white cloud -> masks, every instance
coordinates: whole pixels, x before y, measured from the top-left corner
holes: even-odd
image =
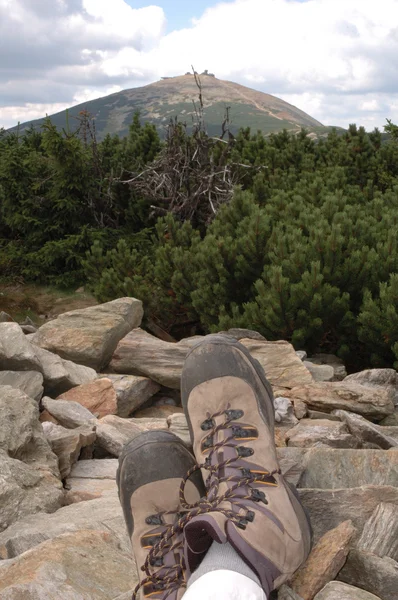
[[[37,102],[37,117],[42,105],[53,102],[70,104],[113,90],[147,84],[161,76],[185,73],[192,63],[198,71],[207,68],[221,78],[235,81],[284,98],[326,124],[346,126],[353,121],[371,128],[383,125],[386,117],[398,120],[398,0],[383,0],[382,4],[373,0],[309,0],[305,2],[290,0],[237,0],[232,3],[218,3],[193,22],[191,27],[165,34],[165,16],[161,8],[152,5],[135,11],[123,0],[42,0],[49,12],[34,10],[38,0],[0,0],[0,21],[7,36],[7,52],[1,54],[0,75],[0,94],[12,105],[12,90],[15,89],[15,108],[0,109],[0,124],[11,125],[21,97],[20,78],[25,85],[28,110]],[[43,85],[40,99],[33,82],[46,79],[54,85]],[[17,24],[20,35],[14,41],[11,35]],[[27,119],[22,105],[20,118]]]

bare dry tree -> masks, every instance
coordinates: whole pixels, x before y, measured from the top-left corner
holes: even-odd
[[[240,183],[246,170],[254,167],[234,162],[231,158],[231,152],[236,141],[230,130],[230,106],[226,108],[219,138],[209,136],[206,129],[202,84],[199,76],[193,68],[193,74],[198,90],[198,102],[193,101],[194,111],[192,122],[192,130],[189,135],[187,123],[178,122],[177,118],[171,119],[168,125],[165,143],[158,157],[142,171],[134,173],[122,183],[131,186],[136,193],[149,201],[154,213],[159,215],[171,212],[182,220],[188,220],[195,223],[208,223],[213,219],[220,207],[232,198],[234,187]]]

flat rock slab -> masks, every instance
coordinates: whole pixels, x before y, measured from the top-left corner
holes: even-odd
[[[371,388],[355,382],[344,382],[316,383],[309,385],[297,385],[291,389],[286,391],[285,395],[292,400],[301,400],[306,404],[308,408],[325,412],[331,412],[334,410],[344,410],[356,413],[375,420],[380,420],[394,412],[394,406],[391,391],[378,387]]]
[[[9,527],[0,534],[0,559],[12,558],[21,554],[32,548],[34,548],[46,540],[55,538],[65,533],[89,529],[111,531],[117,538],[123,551],[131,554],[131,545],[127,532],[119,500],[116,496],[102,498],[74,504],[60,508],[56,513],[50,514],[41,513],[23,518]]]
[[[346,377],[344,381],[347,382],[354,382],[371,387],[381,387],[385,389],[389,389],[392,394],[395,404],[398,404],[398,372],[394,369],[369,369],[356,373],[352,374]]]
[[[392,504],[387,504],[382,502],[375,510],[370,518],[366,523],[357,545],[357,549],[365,552],[369,552],[383,558],[387,556],[398,562],[398,505]]]
[[[0,563],[0,598],[6,600],[28,598],[39,600],[54,598],[58,600],[75,600],[110,600],[133,587],[137,579],[131,556],[119,548],[117,541],[108,531],[80,531],[69,533],[43,543],[36,548],[14,559]]]
[[[350,432],[359,442],[371,444],[380,448],[387,450],[391,448],[398,447],[398,441],[388,435],[388,429],[381,427],[370,422],[363,417],[346,411],[339,410],[333,412],[337,417],[346,424]]]
[[[43,386],[43,375],[37,371],[23,371],[19,372],[15,371],[0,371],[0,386],[7,385],[20,390],[35,401],[39,402],[43,394],[44,389]]]
[[[108,415],[113,415],[117,413],[117,408],[116,393],[113,387],[111,380],[107,378],[101,378],[74,388],[58,396],[57,400],[65,400],[77,402],[89,410],[96,418],[101,418]]]
[[[39,347],[33,344],[34,351],[41,365],[44,379],[44,393],[49,396],[56,396],[74,387],[87,383],[96,379],[97,375],[96,371],[87,366],[79,365],[71,361],[63,359],[54,353]]]
[[[330,365],[321,365],[315,364],[309,361],[303,361],[304,366],[309,370],[315,382],[326,382],[333,381],[335,373],[334,368]]]
[[[58,462],[46,438],[41,424],[39,420],[39,408],[37,403],[31,398],[18,389],[7,386],[0,386],[0,450],[4,451],[11,457],[22,461],[28,464],[48,470],[59,477]]]
[[[41,365],[30,343],[26,338],[20,326],[15,323],[0,323],[0,370],[23,371],[42,371]]]
[[[111,381],[116,394],[117,408],[116,414],[121,417],[129,417],[160,390],[159,384],[146,377],[130,375],[114,374],[100,375],[107,378]]]
[[[298,425],[288,431],[286,435],[286,439],[288,446],[306,448],[323,445],[335,448],[359,448],[359,443],[357,438],[352,435],[344,423],[327,420],[319,420],[303,419]]]
[[[115,480],[111,479],[100,479],[78,478],[73,477],[66,480],[65,485],[67,491],[65,499],[67,505],[79,502],[91,500],[108,496],[112,496],[118,498],[118,489]]]
[[[397,600],[398,596],[398,563],[390,558],[381,558],[375,555],[355,550],[353,550],[349,553],[347,561],[340,573],[338,577],[341,581],[358,587],[378,596],[384,600]]]
[[[86,425],[92,426],[97,424],[97,420],[91,412],[80,404],[76,402],[64,400],[55,400],[46,397],[42,399],[42,405],[50,415],[54,417],[58,423],[67,428],[71,429]]]
[[[293,590],[305,600],[313,600],[315,596],[324,586],[335,578],[345,563],[355,531],[351,521],[345,521],[336,528],[326,533],[318,542],[311,552],[306,562],[295,575],[290,583]]]
[[[0,450],[0,532],[26,516],[41,512],[54,512],[64,504],[64,491],[60,480],[48,472],[29,466],[18,460],[11,458],[4,452]]]
[[[124,446],[130,441],[145,431],[156,429],[168,430],[167,419],[124,419],[113,415],[109,415],[99,420],[96,428],[97,440],[98,445],[112,455],[118,457],[121,453]]]
[[[305,467],[299,486],[305,488],[334,489],[362,487],[363,485],[388,486],[398,487],[398,450],[394,449],[388,451],[376,450],[350,450],[318,448],[313,448],[303,452],[301,456],[301,464]],[[299,453],[294,456],[299,460]]]
[[[329,529],[337,527],[342,521],[351,520],[357,531],[361,532],[364,526],[378,505],[382,502],[398,504],[398,488],[383,486],[364,486],[359,488],[326,490],[314,489],[299,489],[300,499],[309,513],[314,533],[314,540],[315,544]]]
[[[74,310],[63,314],[40,327],[33,340],[35,344],[47,350],[54,352],[63,358],[92,368],[98,371],[108,364],[119,341],[129,332],[140,325],[143,314],[142,301],[132,298],[121,298],[111,302],[83,309]]]
[[[106,479],[115,480],[118,466],[118,459],[93,459],[91,460],[80,460],[72,468],[70,476],[76,478],[101,479]]]
[[[338,581],[333,581],[329,583],[316,595],[315,600],[381,600],[379,597],[364,590]]]

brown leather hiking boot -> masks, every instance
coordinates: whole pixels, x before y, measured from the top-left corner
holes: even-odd
[[[187,568],[190,573],[198,566],[213,541],[221,543],[229,542],[242,558],[258,576],[267,595],[287,581],[306,559],[311,548],[311,530],[309,522],[295,490],[283,478],[278,464],[274,440],[274,411],[272,390],[261,366],[238,341],[232,338],[220,335],[209,335],[193,348],[186,359],[182,375],[182,400],[190,429],[195,457],[202,470],[207,491],[207,501],[199,503],[185,529]]]
[[[140,582],[134,592],[133,599],[141,588],[143,598],[151,597],[155,600],[179,600],[185,590],[185,563],[183,553],[183,539],[182,528],[175,525],[186,515],[182,510],[179,498],[181,480],[195,464],[194,458],[180,439],[170,432],[164,431],[149,431],[142,434],[126,445],[119,459],[117,478],[119,497],[137,565]],[[199,473],[195,473],[188,483],[187,500],[193,503],[198,501],[203,491],[203,483]]]

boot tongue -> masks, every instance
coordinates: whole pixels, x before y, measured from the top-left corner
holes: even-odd
[[[211,514],[197,516],[187,523],[184,530],[185,540],[185,552],[188,574],[190,574],[199,566],[213,541],[220,543],[226,543],[227,539],[224,529],[225,527],[225,518],[217,514],[217,519]]]

